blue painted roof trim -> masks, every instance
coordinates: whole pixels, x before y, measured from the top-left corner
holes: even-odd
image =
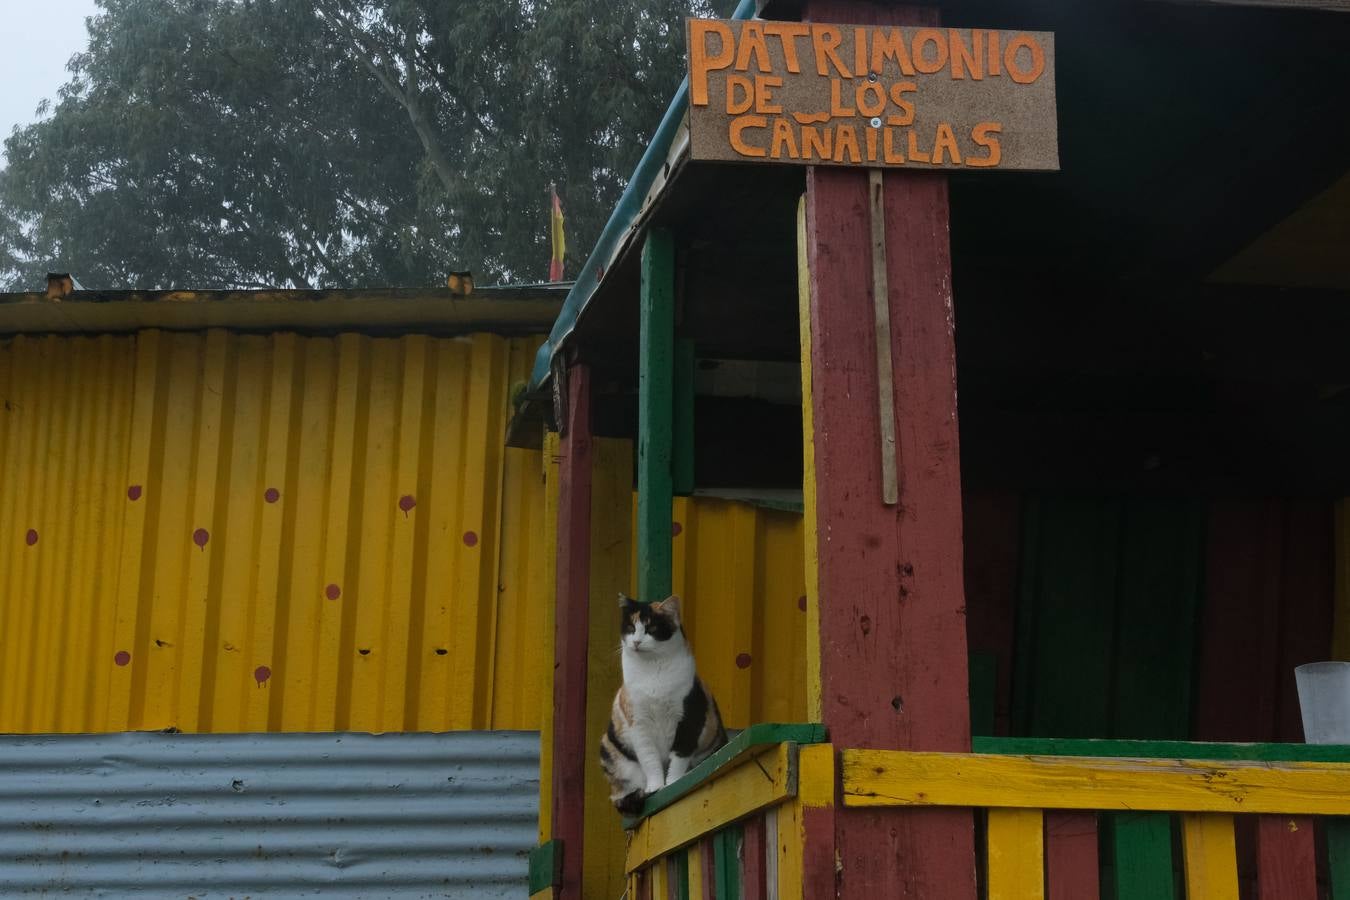
[[[581,313],[599,286],[604,268],[619,250],[623,238],[629,231],[642,210],[642,205],[665,161],[688,107],[688,79],[687,74],[675,95],[601,234],[568,295],[547,339],[538,351],[531,376],[530,391],[538,390],[549,377],[553,357],[573,331]],[[755,0],[741,0],[731,18],[743,20],[752,18],[756,8]]]

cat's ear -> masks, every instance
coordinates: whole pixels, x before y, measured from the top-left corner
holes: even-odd
[[[626,608],[633,604],[633,600],[623,592],[618,592],[618,604],[621,609]]]
[[[680,598],[676,595],[672,595],[652,605],[655,610],[667,615],[679,616],[680,612]]]

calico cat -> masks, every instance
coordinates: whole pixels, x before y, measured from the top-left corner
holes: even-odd
[[[613,700],[610,723],[600,742],[600,761],[611,786],[611,800],[622,815],[639,815],[647,796],[681,777],[728,741],[715,700],[697,676],[694,659],[681,626],[679,597],[674,596],[646,605],[621,594],[621,652],[623,683]]]

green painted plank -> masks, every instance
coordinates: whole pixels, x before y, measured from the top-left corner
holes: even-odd
[[[676,339],[674,346],[673,430],[672,467],[672,487],[674,495],[685,496],[691,495],[695,488],[695,345],[691,339]]]
[[[1098,732],[1092,737],[1183,740],[1190,736],[1194,652],[1203,581],[1205,507],[1193,500],[1135,498],[1124,506],[1120,540],[1114,670],[1110,696],[1111,730]]]
[[[1114,499],[1040,497],[1029,502],[1024,525],[1023,576],[1019,589],[1018,657],[1021,668],[1014,684],[1019,732],[1042,736],[1095,737],[1110,735],[1109,703],[1112,681],[1121,504]]]
[[[1328,872],[1331,890],[1330,896],[1331,900],[1350,900],[1350,818],[1328,817],[1324,822],[1328,856]]]
[[[973,735],[993,735],[995,727],[995,713],[997,682],[997,657],[992,653],[970,652],[969,657],[969,686],[971,729]]]
[[[695,853],[700,852],[699,845],[695,844],[676,854],[676,884],[678,900],[689,900],[690,896],[689,871],[689,853]]]
[[[528,882],[530,895],[561,883],[562,844],[561,840],[553,839],[531,850],[529,856]]]
[[[1115,895],[1118,900],[1172,900],[1176,895],[1173,862],[1172,817],[1164,813],[1140,813],[1110,815],[1110,828],[1113,834]]]
[[[743,838],[743,829],[738,823],[724,829],[714,836],[715,879],[716,900],[741,900],[741,877],[740,850]]]
[[[647,799],[642,817],[651,815],[687,794],[714,775],[719,769],[738,760],[741,756],[765,746],[788,742],[803,744],[823,743],[826,739],[826,728],[819,724],[794,724],[760,723],[743,730],[719,750],[672,785],[665,787]],[[641,817],[624,820],[624,827],[632,829]]]
[[[1156,759],[1231,760],[1350,763],[1350,745],[1318,745],[1271,743],[1219,743],[1167,741],[1098,740],[978,736],[972,739],[974,752],[1018,755],[1145,758]]]
[[[672,458],[674,331],[674,241],[668,230],[652,229],[644,242],[641,259],[639,377],[637,591],[639,600],[647,602],[663,599],[671,593],[672,575],[671,529],[672,517]]]

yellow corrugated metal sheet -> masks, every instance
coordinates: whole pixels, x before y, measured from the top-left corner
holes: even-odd
[[[539,717],[537,633],[542,513],[539,454],[502,448],[511,384],[525,379],[538,340],[479,335],[464,338],[244,336],[217,331],[184,335],[149,331],[126,337],[18,337],[0,343],[0,591],[0,731],[23,732],[177,728],[190,731],[536,728]]]
[[[673,589],[682,599],[686,628],[696,655],[699,672],[712,689],[728,727],[742,728],[756,722],[806,722],[805,669],[806,616],[802,518],[799,514],[760,508],[743,502],[705,498],[676,498],[673,524]]]

